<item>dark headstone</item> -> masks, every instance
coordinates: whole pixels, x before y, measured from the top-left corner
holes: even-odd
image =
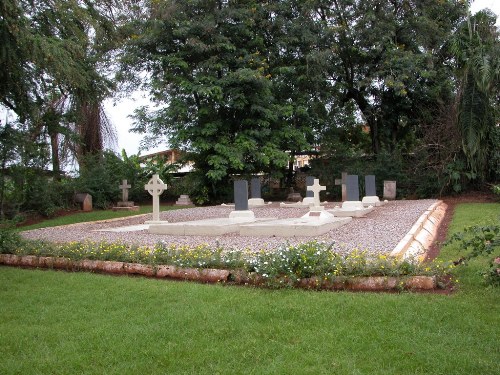
[[[365,176],[365,196],[374,196],[378,195],[376,193],[375,176],[373,175],[369,175]]]
[[[248,210],[248,182],[245,180],[238,180],[234,181],[234,192],[235,210],[238,211]]]
[[[251,198],[262,198],[261,195],[261,185],[260,178],[256,177],[257,178],[252,178],[250,184],[250,188]]]
[[[306,197],[314,197],[314,195],[313,191],[309,190],[307,190],[307,186],[311,186],[315,183],[314,182],[315,177],[313,176],[307,176],[306,179]]]
[[[359,185],[358,176],[356,175],[347,175],[346,182],[347,197],[347,201],[359,201]]]

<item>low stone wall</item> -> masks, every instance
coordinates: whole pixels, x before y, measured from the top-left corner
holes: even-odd
[[[189,268],[163,265],[156,266],[133,263],[95,260],[85,260],[73,261],[67,258],[51,257],[23,256],[8,254],[0,254],[0,264],[19,267],[42,268],[71,271],[86,271],[119,275],[139,275],[149,277],[194,281],[205,283],[229,283],[245,285],[265,286],[266,280],[262,276],[242,270],[204,269]],[[375,291],[389,291],[412,290],[417,291],[438,289],[436,276],[415,276],[397,277],[373,276],[371,277],[340,277],[326,280],[316,277],[301,279],[297,286],[305,289],[328,290]],[[284,278],[283,283],[288,282]]]
[[[390,255],[403,259],[415,259],[421,262],[425,259],[427,251],[429,250],[437,235],[438,229],[446,213],[447,205],[442,201],[438,201],[430,206],[419,218],[402,240],[398,244],[391,253]]]

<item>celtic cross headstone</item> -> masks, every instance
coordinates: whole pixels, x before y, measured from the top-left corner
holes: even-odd
[[[158,174],[155,174],[149,182],[145,186],[145,190],[147,190],[149,194],[153,196],[153,221],[160,221],[159,216],[160,208],[159,197],[164,191],[167,187],[160,178]]]

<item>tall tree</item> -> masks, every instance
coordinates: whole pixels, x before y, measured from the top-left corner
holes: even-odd
[[[451,48],[456,58],[459,87],[458,88],[458,125],[462,142],[462,149],[471,172],[482,181],[488,179],[489,171],[500,176],[499,160],[493,156],[500,148],[498,144],[498,125],[500,118],[500,42],[498,30],[495,26],[496,17],[488,11],[482,11],[468,18],[459,28],[452,42]]]
[[[449,58],[442,48],[466,13],[465,2],[418,0],[394,1],[381,1],[337,0],[316,2],[317,18],[322,24],[325,37],[331,50],[329,73],[333,88],[338,92],[337,103],[342,104],[353,100],[369,128],[373,153],[378,154],[382,149],[393,150],[412,141],[416,129],[423,116],[429,116],[428,108],[432,108],[452,92],[451,70],[448,63]]]
[[[86,112],[74,107],[85,102],[84,108],[88,108],[88,103],[98,107],[111,88],[110,81],[104,76],[100,66],[113,38],[114,26],[109,13],[112,0],[103,2],[87,0],[63,1],[7,0],[1,4],[0,31],[1,46],[0,61],[2,65],[1,76],[0,100],[2,104],[15,112],[22,122],[29,121],[34,138],[43,133],[49,134],[52,151],[57,152],[58,131],[73,123],[79,128],[84,128],[90,123],[81,116],[73,116],[72,123],[64,111]],[[53,167],[56,174],[59,168],[59,155],[53,155]],[[93,131],[103,129],[94,126]]]

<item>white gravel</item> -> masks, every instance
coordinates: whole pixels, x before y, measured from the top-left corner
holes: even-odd
[[[392,201],[381,207],[376,208],[364,218],[354,218],[350,223],[318,237],[303,236],[291,238],[263,237],[244,237],[234,233],[214,237],[200,236],[178,236],[149,234],[146,230],[126,232],[113,232],[97,231],[102,229],[143,224],[147,220],[151,220],[151,215],[142,215],[109,222],[93,222],[33,230],[22,232],[23,237],[34,239],[42,239],[60,243],[65,242],[90,240],[95,242],[104,241],[153,246],[160,241],[169,244],[196,246],[203,243],[210,245],[221,245],[227,248],[240,249],[248,248],[252,250],[267,249],[271,250],[284,243],[295,244],[313,240],[324,241],[330,243],[334,242],[336,250],[340,252],[348,252],[355,248],[377,254],[389,254],[417,220],[436,200],[407,200],[405,201]],[[161,212],[160,219],[172,222],[188,221],[211,218],[227,218],[232,210],[231,207],[212,206],[204,207],[190,208]],[[271,205],[252,209],[257,218],[296,218],[306,214],[308,208],[280,208],[278,204]],[[332,208],[340,203],[330,203],[325,208]]]

